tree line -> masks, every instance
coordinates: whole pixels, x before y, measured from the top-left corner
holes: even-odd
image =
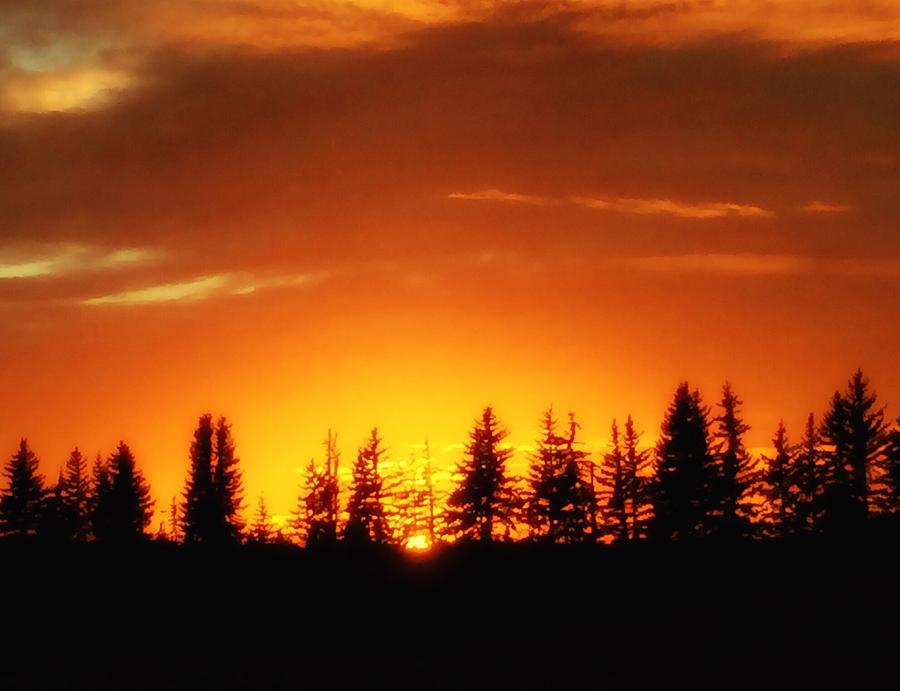
[[[526,477],[515,478],[507,467],[514,451],[506,442],[509,433],[489,406],[475,422],[454,475],[454,488],[445,496],[436,490],[426,444],[425,467],[385,468],[386,449],[376,427],[355,454],[349,485],[342,488],[337,437],[330,429],[324,443],[324,458],[307,464],[288,535],[275,529],[262,495],[250,524],[245,524],[242,480],[229,420],[201,415],[190,446],[188,471],[182,496],[173,498],[155,538],[191,544],[222,545],[295,539],[310,548],[335,543],[409,544],[418,537],[428,544],[462,540],[484,542],[522,540],[558,543],[582,543],[755,538],[858,530],[872,516],[900,516],[900,418],[889,423],[865,375],[857,370],[843,391],[836,391],[820,421],[810,413],[798,442],[791,442],[783,421],[773,433],[771,456],[753,456],[746,448],[742,401],[728,382],[714,408],[706,405],[699,391],[680,383],[667,409],[656,445],[645,449],[633,418],[612,422],[609,449],[596,457],[580,447],[578,422],[571,412],[562,424],[551,409],[544,413]],[[26,438],[2,470],[8,484],[0,497],[0,530],[4,535],[33,536],[59,541],[126,543],[148,539],[154,504],[149,487],[128,445],[122,441],[106,459],[98,455],[91,466],[79,448],[74,448],[54,484],[48,486]]]

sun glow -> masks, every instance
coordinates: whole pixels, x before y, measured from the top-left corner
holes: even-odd
[[[424,552],[430,550],[431,544],[427,535],[420,534],[411,536],[407,541],[405,545],[406,549],[413,552]]]

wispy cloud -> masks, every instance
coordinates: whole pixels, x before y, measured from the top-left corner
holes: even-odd
[[[846,258],[817,258],[799,255],[752,253],[695,253],[697,254],[659,255],[636,257],[621,257],[611,260],[615,264],[636,270],[664,273],[707,273],[729,275],[757,276],[802,274],[815,272],[840,276],[895,278],[900,277],[900,259]]]
[[[599,198],[577,197],[574,202],[587,208],[642,215],[667,215],[681,218],[704,219],[720,218],[728,216],[751,217],[769,217],[775,215],[772,211],[758,206],[727,202],[709,202],[694,204],[677,202],[669,199],[649,198]]]
[[[502,202],[534,205],[544,205],[570,203],[587,208],[622,213],[642,215],[667,215],[681,218],[704,219],[720,218],[729,216],[748,217],[769,217],[775,215],[772,211],[759,206],[727,202],[684,203],[667,199],[614,197],[610,198],[576,197],[567,200],[541,196],[506,192],[496,189],[489,189],[467,193],[450,193],[447,198],[457,200]]]
[[[229,295],[236,296],[253,294],[264,289],[305,285],[322,279],[325,275],[313,273],[296,274],[265,277],[255,277],[239,273],[227,273],[199,277],[184,281],[166,283],[104,295],[83,300],[81,304],[89,306],[134,306],[176,302],[188,302]]]
[[[544,197],[532,195],[505,192],[498,189],[489,189],[485,190],[466,193],[452,193],[447,195],[449,199],[479,201],[490,201],[509,202],[536,205],[545,205],[553,201]]]
[[[850,211],[851,207],[847,205],[834,203],[830,203],[819,201],[812,201],[802,207],[802,211],[807,213],[822,214],[830,214],[845,213]]]
[[[0,249],[0,279],[26,279],[57,276],[87,271],[116,269],[155,261],[161,254],[158,250],[139,248],[110,249],[81,244],[66,244],[33,248],[8,248]]]

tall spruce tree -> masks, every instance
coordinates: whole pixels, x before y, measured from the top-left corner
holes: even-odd
[[[797,496],[794,509],[794,524],[797,530],[803,532],[813,531],[818,528],[822,491],[821,482],[823,455],[821,435],[813,413],[810,413],[807,418],[804,434],[796,449],[796,459],[794,464],[793,481],[797,488]]]
[[[336,435],[329,429],[324,443],[325,449],[325,457],[323,465],[319,468],[314,459],[310,460],[304,475],[304,484],[298,500],[298,506],[294,516],[294,527],[301,535],[305,545],[311,547],[333,543],[337,538],[339,484],[337,475],[340,455],[336,445]]]
[[[741,407],[743,402],[734,392],[730,383],[726,382],[723,387],[721,399],[719,405],[720,413],[714,420],[717,424],[713,437],[714,474],[710,479],[711,505],[708,509],[707,523],[711,532],[726,538],[735,538],[749,533],[751,528],[752,506],[747,495],[750,488],[758,484],[761,478],[754,461],[745,448],[743,437],[751,428],[743,421]]]
[[[829,450],[824,468],[823,487],[823,528],[828,531],[852,530],[860,526],[867,516],[869,496],[868,479],[873,466],[877,464],[886,447],[887,437],[887,426],[884,419],[884,409],[876,407],[877,400],[861,370],[857,370],[850,379],[845,393],[835,392],[823,421],[822,437]]]
[[[38,532],[42,539],[58,543],[72,539],[74,525],[66,506],[64,498],[66,483],[63,471],[60,469],[57,480],[53,487],[45,493]]]
[[[690,539],[703,535],[706,531],[710,502],[708,495],[711,482],[715,480],[714,467],[709,448],[708,408],[704,405],[699,391],[690,391],[688,383],[684,382],[678,387],[664,419],[656,449],[657,465],[657,479],[654,495],[654,516],[650,531],[655,539]]]
[[[537,441],[537,448],[532,457],[528,480],[529,490],[526,515],[532,537],[552,542],[577,542],[596,539],[591,533],[591,516],[595,501],[590,485],[590,478],[585,477],[584,465],[587,453],[577,448],[575,438],[578,427],[573,415],[570,415],[568,435],[564,436],[558,433],[558,424],[550,407],[543,415],[541,435]]]
[[[107,462],[98,451],[91,469],[91,492],[89,501],[91,533],[93,538],[109,532],[109,521],[108,517],[109,509],[109,502],[102,503],[100,499],[108,494],[110,483],[110,476]]]
[[[91,490],[87,459],[76,446],[70,454],[66,462],[64,470],[64,482],[62,492],[62,504],[70,526],[70,534],[72,539],[81,542],[86,541],[90,534],[90,512]]]
[[[230,425],[223,415],[218,418],[215,430],[215,463],[213,482],[218,510],[216,525],[217,529],[216,539],[221,542],[237,542],[245,525],[240,515],[243,504],[242,473],[238,467],[239,460],[236,455]]]
[[[249,534],[250,541],[261,544],[266,544],[272,542],[275,537],[275,530],[262,492],[259,496],[256,510]]]
[[[206,543],[215,542],[220,536],[222,518],[221,510],[213,480],[214,429],[211,415],[205,414],[200,417],[194,433],[190,451],[190,467],[183,494],[182,517],[184,539],[185,543]]]
[[[881,490],[878,495],[877,504],[879,510],[883,513],[893,515],[900,515],[900,416],[894,423],[893,428],[888,432],[887,442],[882,464]]]
[[[4,466],[3,475],[7,481],[7,486],[0,499],[0,527],[4,534],[11,534],[23,536],[36,534],[40,524],[44,495],[44,477],[38,472],[39,461],[29,446],[26,439],[22,437],[17,451]]]
[[[799,495],[799,488],[797,484],[796,457],[794,448],[789,441],[783,419],[779,424],[772,441],[774,453],[771,457],[763,457],[766,463],[765,480],[763,488],[763,495],[766,503],[764,511],[763,522],[768,532],[774,535],[783,536],[797,529],[796,513]]]
[[[459,539],[491,542],[501,535],[509,538],[515,528],[517,497],[512,479],[507,472],[507,464],[512,455],[512,449],[503,445],[508,435],[507,429],[501,425],[492,408],[488,405],[472,428],[463,458],[456,467],[457,485],[448,498],[447,530]]]
[[[636,432],[633,418],[629,415],[625,423],[624,446],[624,490],[625,508],[628,524],[628,539],[635,540],[646,537],[648,523],[652,516],[653,461],[648,450],[640,448],[641,435]]]
[[[628,516],[626,502],[628,472],[617,423],[614,418],[611,425],[610,450],[603,454],[598,474],[598,494],[604,532],[616,542],[626,541],[629,535]]]
[[[143,538],[152,518],[153,501],[150,495],[150,488],[136,464],[134,456],[127,444],[121,441],[107,461],[106,468],[108,479],[104,485],[98,485],[97,509],[95,514],[94,533],[96,538],[105,542],[124,543],[135,542]],[[98,514],[101,520],[95,521]]]
[[[352,471],[352,480],[350,488],[350,496],[347,508],[348,518],[342,535],[347,542],[384,544],[390,540],[391,532],[387,519],[383,499],[383,482],[379,469],[379,464],[385,451],[382,447],[377,428],[373,428],[367,441],[359,450]]]

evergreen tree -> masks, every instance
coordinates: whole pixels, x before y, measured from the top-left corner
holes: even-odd
[[[873,467],[878,463],[886,447],[887,431],[883,408],[876,408],[877,396],[869,390],[869,382],[858,369],[849,381],[845,395],[835,391],[830,407],[823,420],[822,437],[831,450],[826,457],[823,482],[823,527],[829,531],[851,529],[859,526],[867,517],[869,495],[868,480]]]
[[[0,498],[0,527],[4,533],[22,536],[35,534],[39,526],[44,495],[44,477],[38,472],[39,461],[29,446],[26,439],[22,438],[17,451],[5,465],[3,475],[7,481],[7,487]]]
[[[268,510],[263,494],[261,493],[259,497],[256,511],[250,531],[250,540],[255,543],[264,544],[272,542],[274,535],[274,528]]]
[[[767,465],[765,476],[764,495],[767,510],[764,521],[773,534],[783,536],[797,528],[796,514],[798,501],[799,489],[796,483],[795,456],[794,448],[789,442],[785,426],[782,419],[772,440],[774,454],[771,458],[763,457]]]
[[[457,465],[456,472],[458,479],[457,485],[448,500],[447,529],[459,539],[476,540],[482,542],[491,542],[501,533],[508,537],[514,529],[514,521],[517,499],[512,480],[507,471],[507,463],[512,455],[512,449],[504,446],[508,431],[501,425],[492,408],[487,406],[471,431],[464,457]],[[433,519],[433,501],[430,514]],[[434,533],[433,520],[430,531]]]
[[[897,515],[900,511],[900,417],[898,417],[887,436],[887,442],[882,464],[882,488],[877,501],[878,507],[882,513]]]
[[[578,426],[571,414],[568,436],[561,436],[557,431],[557,423],[550,408],[543,416],[541,436],[537,442],[537,449],[532,458],[528,481],[530,492],[527,508],[527,518],[532,537],[554,542],[576,542],[596,538],[590,533],[592,511],[595,501],[590,485],[590,479],[584,477],[583,468],[587,453],[575,448],[575,437]]]
[[[211,415],[205,413],[199,420],[190,449],[190,468],[183,495],[182,516],[184,539],[186,543],[208,543],[216,541],[220,536],[222,518],[220,506],[213,480],[214,429]]]
[[[803,437],[798,445],[794,466],[793,481],[797,488],[797,495],[794,510],[794,524],[797,530],[802,532],[815,530],[818,525],[821,500],[821,488],[820,477],[822,473],[823,452],[821,438],[814,414],[809,413]]]
[[[96,539],[98,535],[110,532],[109,521],[109,503],[100,501],[101,497],[107,496],[110,488],[110,477],[108,465],[98,452],[92,465],[91,492],[89,500],[91,534]]]
[[[90,534],[90,511],[91,491],[87,459],[76,446],[66,462],[64,472],[64,480],[62,492],[62,501],[65,513],[70,524],[70,534],[72,539],[81,542],[86,541]]]
[[[240,514],[243,501],[242,476],[238,466],[239,460],[236,456],[230,426],[225,417],[220,417],[215,428],[215,467],[213,480],[218,508],[216,525],[218,530],[217,539],[224,542],[237,542],[244,527]]]
[[[719,407],[722,413],[714,419],[717,425],[714,435],[714,474],[710,481],[711,505],[708,509],[707,522],[712,532],[725,538],[735,538],[749,533],[752,508],[747,499],[746,491],[760,480],[753,460],[744,445],[743,436],[750,428],[741,417],[742,402],[734,392],[729,382],[725,382]]]
[[[177,496],[173,496],[168,510],[169,518],[168,534],[170,539],[175,542],[181,542],[183,537],[181,530],[181,521]]]
[[[352,481],[350,489],[350,497],[347,509],[348,518],[343,535],[344,539],[351,542],[370,542],[381,544],[388,542],[391,536],[383,502],[383,481],[379,471],[379,464],[385,452],[382,447],[377,428],[374,428],[364,446],[360,448],[352,470]]]
[[[59,472],[57,481],[44,498],[38,532],[42,538],[53,542],[63,542],[72,538],[74,525],[68,512],[64,501],[65,487],[65,480],[62,468]]]
[[[599,470],[599,505],[602,512],[604,532],[612,537],[615,542],[627,541],[629,535],[628,516],[626,505],[626,487],[628,483],[625,457],[622,451],[618,426],[614,418],[611,428],[610,450],[603,455]]]
[[[97,510],[95,515],[94,532],[96,539],[109,542],[122,543],[134,542],[144,537],[144,531],[151,521],[153,501],[150,496],[150,489],[141,472],[137,467],[133,454],[127,444],[120,442],[116,450],[109,458],[106,465],[108,480],[102,485],[98,482]],[[99,515],[100,521],[95,520]]]
[[[336,435],[329,429],[324,443],[325,449],[325,458],[322,468],[317,467],[315,461],[311,460],[305,472],[303,489],[298,500],[298,508],[294,515],[294,527],[300,534],[307,547],[334,542],[337,538],[339,507],[339,490],[338,470],[340,459]]]
[[[624,447],[624,469],[623,485],[625,509],[628,522],[628,539],[636,540],[646,536],[648,523],[652,515],[652,489],[653,485],[652,468],[652,459],[648,450],[640,449],[640,435],[636,431],[632,417],[629,415],[625,424]]]
[[[685,381],[678,387],[664,419],[656,449],[657,465],[657,479],[654,495],[654,516],[651,529],[654,539],[687,539],[699,536],[705,532],[709,501],[708,493],[711,481],[715,479],[712,459],[709,452],[708,409],[703,404],[699,391],[691,392]]]

